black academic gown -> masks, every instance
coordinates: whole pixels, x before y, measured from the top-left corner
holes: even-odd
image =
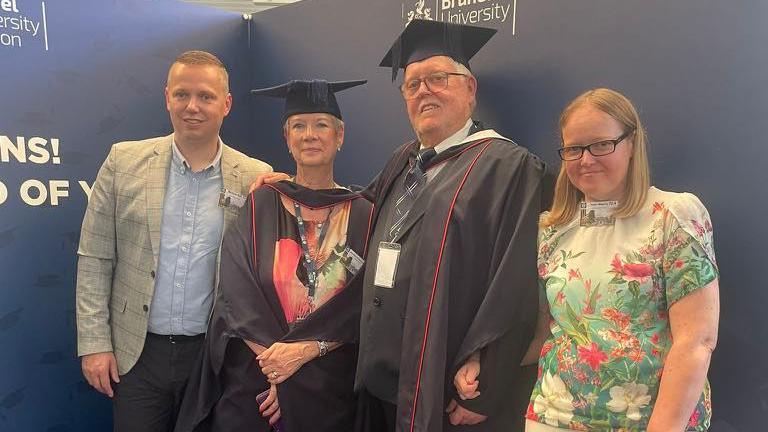
[[[324,340],[345,343],[341,347],[309,362],[277,388],[284,427],[289,432],[350,430],[355,408],[353,385],[357,346],[362,272],[349,277],[345,288],[301,322],[289,329],[272,281],[275,243],[278,235],[277,217],[281,206],[280,195],[284,195],[309,207],[318,208],[327,207],[346,201],[352,201],[346,243],[361,257],[365,255],[372,213],[371,204],[357,194],[341,189],[313,191],[289,182],[280,182],[257,189],[248,200],[236,223],[225,234],[221,249],[221,264],[219,294],[213,310],[204,348],[198,367],[191,375],[175,431],[180,432],[217,430],[229,432],[270,431],[267,422],[260,416],[255,398],[257,394],[270,388],[253,354],[242,340],[250,340],[267,347],[278,341]]]
[[[396,431],[400,432],[478,431],[514,431],[522,425],[524,410],[533,382],[521,377],[519,364],[533,336],[538,302],[536,279],[536,238],[544,165],[537,157],[510,141],[495,138],[472,141],[439,154],[431,165],[444,164],[443,169],[421,192],[395,242],[402,244],[394,288],[384,288],[373,285],[379,242],[384,240],[390,212],[401,191],[400,183],[419,144],[414,142],[403,145],[394,154],[367,192],[375,204],[374,229],[366,265],[360,333],[360,348],[356,387],[397,405]],[[459,401],[452,380],[458,369],[472,353],[479,350],[481,354],[480,396],[470,401]],[[466,408],[490,416],[488,421],[476,426],[452,427],[443,411],[452,398]],[[399,356],[399,370],[388,371],[392,350]]]

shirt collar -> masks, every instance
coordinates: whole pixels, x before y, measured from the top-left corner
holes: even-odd
[[[461,144],[468,135],[473,123],[471,118],[469,118],[464,126],[457,132],[441,142],[434,147],[437,155],[444,151],[453,146]],[[422,144],[420,150],[426,149]]]
[[[180,151],[174,139],[172,142],[173,158],[172,158],[174,165],[179,166],[182,172],[191,167],[183,155]],[[223,150],[223,144],[219,136],[217,146],[218,144],[218,149],[216,154],[214,158],[209,165],[204,168],[201,172],[204,172],[213,169],[217,168],[220,164],[221,159]]]

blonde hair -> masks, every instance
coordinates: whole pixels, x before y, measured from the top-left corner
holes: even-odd
[[[190,66],[212,66],[217,68],[221,71],[221,76],[225,91],[229,93],[229,77],[225,66],[221,60],[213,54],[205,51],[195,50],[190,50],[179,55],[174,61],[169,69],[169,75],[174,65],[179,64]]]
[[[606,88],[596,88],[583,93],[570,102],[560,116],[559,125],[561,136],[563,129],[575,111],[586,105],[593,107],[607,114],[620,123],[625,131],[630,131],[628,138],[632,140],[632,152],[627,173],[624,196],[615,214],[619,219],[633,216],[641,209],[646,199],[648,190],[650,186],[650,171],[646,147],[646,134],[637,111],[631,101],[619,92]],[[555,186],[553,203],[548,215],[539,222],[542,228],[566,224],[574,219],[579,209],[579,205],[584,196],[569,180],[563,160]]]

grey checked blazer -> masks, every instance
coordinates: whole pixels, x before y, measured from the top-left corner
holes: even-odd
[[[147,331],[149,313],[154,291],[154,279],[158,262],[162,214],[166,184],[172,153],[172,135],[140,141],[122,142],[114,145],[98,173],[84,217],[78,251],[76,301],[78,356],[111,351],[116,355],[119,374],[123,375],[133,367],[142,351]],[[221,165],[224,188],[246,195],[250,184],[259,174],[272,170],[270,166],[224,145],[222,150]],[[225,209],[224,229],[237,218],[237,210],[229,207]]]

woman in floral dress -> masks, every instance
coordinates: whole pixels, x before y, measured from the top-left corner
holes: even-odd
[[[708,212],[696,196],[689,193],[670,193],[650,186],[644,130],[634,106],[623,95],[608,89],[595,89],[578,96],[564,111],[560,120],[563,147],[559,149],[562,162],[551,211],[542,215],[539,238],[538,270],[540,287],[544,296],[537,339],[543,342],[539,362],[539,374],[526,417],[526,432],[577,430],[666,432],[709,429],[711,414],[710,387],[706,377],[712,351],[716,344],[719,312],[718,273],[713,247],[712,226]]]

